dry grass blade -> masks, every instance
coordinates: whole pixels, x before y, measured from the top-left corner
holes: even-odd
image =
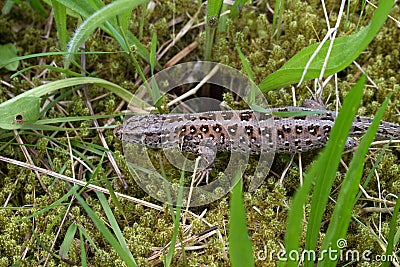
[[[177,242],[175,245],[175,250],[177,251],[181,249],[183,244],[184,246],[185,244],[185,250],[197,250],[202,249],[206,246],[204,245],[196,246],[194,245],[198,244],[204,240],[217,233],[219,228],[218,226],[214,226],[200,233],[194,235],[185,239],[181,242]],[[168,243],[165,247],[161,248],[156,248],[157,252],[156,250],[149,258],[146,259],[152,264],[156,264],[160,263],[160,257],[168,252],[168,250],[170,243]],[[192,243],[192,245],[188,246],[189,243]]]
[[[198,45],[198,41],[194,41],[179,52],[173,57],[165,64],[165,68],[168,68],[176,64],[182,59],[195,49]]]
[[[169,45],[158,55],[157,59],[158,59],[162,58],[167,51],[172,47],[190,30],[194,23],[196,21],[201,10],[201,7],[200,7],[195,14],[189,21],[181,30],[175,37]]]

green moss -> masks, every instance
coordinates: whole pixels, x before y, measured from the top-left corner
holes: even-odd
[[[276,70],[301,49],[322,39],[326,32],[326,25],[319,0],[306,1],[290,0],[285,3],[283,31],[279,38],[274,35],[270,14],[259,10],[243,10],[238,18],[228,19],[226,31],[218,33],[218,40],[214,47],[215,60],[244,71],[235,48],[237,43],[249,61],[258,82]],[[0,162],[0,203],[5,203],[10,195],[8,206],[15,209],[0,209],[0,266],[9,266],[18,262],[22,266],[38,265],[38,259],[46,258],[48,254],[31,235],[34,230],[46,246],[50,246],[53,242],[66,206],[56,207],[35,218],[16,223],[21,219],[34,213],[56,201],[67,192],[68,185],[50,176],[40,175],[41,181],[49,191],[48,195],[34,173],[27,169]],[[300,169],[294,163],[287,172],[283,187],[277,184],[279,176],[289,161],[289,156],[278,155],[272,168],[278,175],[270,174],[259,189],[252,193],[245,194],[249,230],[256,258],[259,251],[279,251],[283,242],[288,205],[299,184]],[[356,60],[379,87],[367,86],[359,114],[369,116],[374,114],[388,93],[393,93],[392,100],[385,115],[385,120],[400,124],[400,117],[396,115],[400,104],[398,29],[393,21],[388,21],[365,52]],[[167,208],[160,212],[126,201],[120,201],[128,220],[127,224],[117,211],[115,215],[131,250],[139,266],[149,266],[147,260],[154,247],[163,247],[170,241],[173,231],[173,224]],[[28,8],[15,5],[11,15],[0,16],[0,34],[4,43],[16,43],[20,55],[59,50],[55,30],[50,31],[50,38],[43,38],[45,21]],[[174,25],[176,35],[200,7],[192,1],[179,0],[164,2],[152,11],[143,11],[144,6],[133,11],[131,29],[134,34],[138,33],[141,19],[144,13],[143,35],[140,41],[149,48],[152,33],[157,32],[157,48],[173,39],[170,23],[173,18],[184,19]],[[35,164],[69,176],[73,176],[72,167],[77,178],[87,180],[91,174],[86,168],[71,161],[66,135],[62,132],[54,133],[45,131],[22,136],[24,143],[28,145]],[[223,235],[222,241],[215,236],[206,239],[207,248],[185,253],[190,266],[229,266],[229,261],[225,258],[229,213],[228,196],[218,202],[192,210],[200,214],[207,207],[205,219],[213,225],[218,225]],[[100,250],[89,247],[88,260],[92,266],[125,266],[78,203],[74,201],[53,250],[57,253],[68,226],[72,223],[82,225]],[[137,73],[131,62],[123,53],[86,55],[87,70],[93,75],[118,84],[132,92],[136,90]],[[0,102],[10,99],[10,94],[16,95],[48,81],[62,79],[66,76],[53,71],[38,76],[43,69],[37,68],[11,79],[9,71],[0,70],[1,78],[14,87],[0,86]],[[103,171],[112,181],[113,188],[117,191],[153,202],[135,182],[124,162],[121,143],[115,139],[110,129],[103,133],[130,188],[124,191],[107,159],[102,164]],[[387,151],[377,169],[381,190],[396,195],[400,193],[400,169],[398,148],[391,148],[392,152]],[[74,92],[47,111],[44,118],[90,115],[81,93]],[[352,221],[347,239],[349,246],[361,250],[369,249],[380,255],[382,250],[373,234],[363,226]],[[189,31],[160,61],[161,65],[196,39],[199,47],[183,59],[187,61],[202,59],[204,38],[203,28],[197,27]],[[91,85],[88,98],[96,100],[91,103],[96,114],[111,114],[119,111],[120,99],[102,88]],[[86,51],[120,51],[118,44],[103,32],[97,30],[85,44]],[[70,137],[98,145],[102,145],[90,121],[71,123],[80,130],[69,132]],[[341,101],[361,74],[357,68],[352,66],[339,73],[338,88]],[[267,99],[272,107],[292,105],[291,87],[267,92]],[[1,139],[1,155],[22,161],[27,161],[19,146],[15,145],[10,131],[9,137]],[[166,159],[156,151],[150,151],[150,157],[157,168],[163,162],[167,176],[175,182],[179,180],[180,172],[168,164]],[[361,201],[353,213],[366,225],[377,225],[381,219],[377,214],[363,214]],[[93,192],[86,192],[85,199],[103,221],[108,221]],[[79,151],[92,167],[100,163],[101,155],[72,145],[75,151]],[[314,82],[306,82],[296,89],[296,96],[299,103],[310,96],[307,86],[314,89]],[[210,228],[201,221],[187,216],[192,227],[188,236],[202,232]],[[336,105],[334,80],[326,86],[323,96],[324,100],[330,98],[330,108]],[[355,15],[349,22],[340,26],[339,34],[344,35],[355,31],[358,19]],[[74,242],[68,256],[69,260],[80,262],[78,243]],[[303,168],[306,172],[318,152],[302,155]],[[337,1],[327,1],[332,26],[336,19]],[[224,99],[232,107],[243,109],[244,105],[231,96],[225,94]],[[223,168],[226,155],[221,155],[212,174],[215,178]],[[377,180],[373,178],[366,189],[370,195],[377,197]],[[54,60],[58,66],[62,66],[62,56],[43,58],[48,65]],[[276,259],[270,260],[256,260],[257,266],[273,266]],[[23,61],[24,67],[35,66],[41,62],[36,58]],[[47,266],[67,266],[51,256]],[[387,236],[390,216],[384,216],[383,234]],[[77,20],[69,17],[68,22],[71,33],[77,26]],[[334,204],[329,202],[324,220],[329,220]],[[338,187],[344,174],[342,167],[336,176]],[[172,266],[184,266],[180,257],[176,256]],[[194,24],[202,22],[205,12],[203,8]],[[24,260],[20,259],[23,248],[27,248],[27,256]],[[368,18],[374,11],[368,8],[364,13]],[[139,59],[142,70],[146,69],[147,63]],[[368,176],[371,166],[368,162],[364,176]],[[400,6],[394,6],[393,13],[398,15]],[[349,162],[351,156],[344,156],[345,162]],[[324,228],[320,236],[322,240]]]

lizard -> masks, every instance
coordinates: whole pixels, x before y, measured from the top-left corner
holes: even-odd
[[[199,113],[181,114],[152,114],[136,115],[126,120],[123,124],[116,127],[114,131],[115,136],[125,142],[134,143],[154,148],[180,148],[181,150],[198,154],[209,162],[213,162],[217,151],[241,152],[255,154],[263,152],[271,152],[292,154],[305,152],[323,147],[327,142],[336,119],[337,113],[333,111],[302,107],[286,107],[269,109],[270,113],[262,113],[251,110],[240,110],[212,111]],[[356,147],[357,143],[353,138],[363,135],[373,120],[368,117],[356,115],[353,122],[346,144],[346,148]],[[381,121],[376,135],[376,139],[400,139],[400,126],[390,122]],[[296,112],[301,115],[286,117],[273,115],[282,112]]]

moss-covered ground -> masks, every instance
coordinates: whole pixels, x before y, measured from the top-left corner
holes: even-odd
[[[0,266],[69,266],[68,262],[63,261],[49,254],[47,250],[54,245],[53,251],[57,254],[69,224],[76,223],[85,229],[96,245],[96,249],[86,242],[88,261],[91,266],[123,266],[122,261],[100,233],[77,201],[65,203],[31,219],[20,220],[56,201],[68,191],[69,185],[52,177],[0,161]],[[301,49],[322,39],[327,31],[320,1],[311,0],[305,1],[289,0],[285,2],[282,32],[279,37],[272,36],[272,15],[265,2],[250,9],[244,7],[238,18],[227,21],[226,31],[219,34],[213,49],[214,60],[244,71],[234,45],[238,43],[249,61],[257,83],[274,72]],[[173,233],[173,223],[167,207],[146,195],[135,182],[124,163],[121,143],[109,129],[104,132],[104,136],[120,167],[129,186],[124,191],[108,160],[103,162],[95,179],[109,178],[115,191],[153,202],[164,207],[162,211],[152,209],[121,199],[126,221],[112,201],[110,203],[128,244],[139,266],[162,265],[160,261],[146,261],[153,253],[168,244]],[[275,266],[276,254],[269,255],[282,249],[288,205],[299,184],[300,171],[297,156],[287,172],[282,187],[278,181],[290,159],[289,155],[277,155],[271,171],[259,189],[253,193],[245,193],[248,226],[255,254],[257,266]],[[384,119],[400,125],[400,89],[400,31],[395,22],[390,18],[357,61],[376,85],[367,84],[358,114],[372,117],[389,92],[393,94]],[[17,48],[19,56],[60,50],[55,23],[51,24],[50,7],[45,5],[46,13],[42,16],[27,5],[15,5],[9,14],[0,15],[0,44],[13,43]],[[156,8],[151,12],[140,7],[134,10],[131,19],[131,30],[146,47],[150,48],[152,33],[156,31],[158,48],[173,38],[173,26],[176,34],[194,16],[199,7],[194,1],[179,0],[154,1]],[[188,242],[185,246],[194,246],[183,256],[179,251],[173,261],[173,266],[230,266],[227,256],[227,227],[229,212],[228,196],[207,206],[191,209],[198,214],[207,209],[204,218],[211,225],[218,225],[222,236],[214,235],[200,242]],[[87,169],[75,160],[72,166],[68,142],[64,132],[53,136],[58,142],[50,141],[51,131],[33,132],[20,136],[35,165],[78,179],[88,179]],[[370,250],[375,254],[384,254],[376,236],[387,236],[391,214],[377,210],[367,213],[366,207],[385,207],[376,201],[366,199],[364,194],[353,212],[358,221],[351,221],[347,240],[347,247],[361,251]],[[36,65],[51,64],[62,67],[62,56],[27,59],[20,63],[20,68],[36,66],[13,78],[13,72],[1,68],[0,103],[12,97],[43,83],[66,78],[63,74]],[[138,76],[132,63],[122,53],[86,55],[86,69],[91,75],[113,82],[133,92],[137,89]],[[386,151],[365,190],[372,198],[394,201],[400,193],[400,152],[398,144]],[[202,60],[204,52],[204,26],[192,27],[159,61],[161,66],[194,41],[199,42],[197,47],[180,62]],[[46,113],[46,118],[91,115],[79,89],[61,100]],[[121,111],[121,98],[93,85],[88,92],[95,114],[113,114]],[[1,131],[0,136],[0,152],[2,156],[26,162],[21,146],[14,138],[12,131]],[[101,146],[100,141],[90,121],[73,123],[65,126],[80,128],[68,133],[70,139]],[[99,29],[85,43],[86,51],[120,51],[118,44]],[[362,73],[352,65],[338,73],[338,97],[341,101]],[[270,91],[265,95],[273,108],[293,104],[291,87]],[[189,216],[185,224],[192,226],[183,236],[190,237],[210,228],[202,221]],[[355,31],[360,13],[359,7],[340,28],[339,35],[345,35]],[[323,97],[328,103],[331,110],[336,104],[334,79],[325,86]],[[80,263],[80,244],[75,238],[66,257],[71,262]],[[95,194],[89,191],[84,197],[101,218],[106,218]],[[295,90],[298,103],[311,96],[308,88],[313,88],[314,82],[307,82]],[[74,147],[97,167],[102,157],[82,147]],[[338,1],[326,1],[332,26],[337,19]],[[376,146],[367,160],[364,179],[368,176],[381,146]],[[302,169],[306,172],[318,152],[302,154]],[[79,19],[68,17],[70,34],[76,29]],[[337,173],[336,188],[340,185],[346,169],[342,166]],[[335,203],[330,201],[324,219],[327,225]],[[363,13],[365,25],[374,9],[369,5]],[[195,24],[204,22],[205,7],[202,7]],[[390,15],[400,19],[400,8],[397,4]],[[167,174],[179,179],[179,172],[167,169]],[[348,163],[351,157],[351,153],[343,155],[344,163]],[[138,60],[143,70],[147,65],[146,61]],[[360,266],[374,266],[373,263],[363,262]],[[114,124],[123,120],[121,115]],[[103,125],[109,120],[102,119]],[[155,162],[158,155],[154,151]],[[140,26],[143,32],[139,37]],[[332,192],[333,199],[337,192]]]

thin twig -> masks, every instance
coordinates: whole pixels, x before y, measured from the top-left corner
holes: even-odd
[[[219,69],[219,65],[216,65],[199,83],[196,87],[192,89],[178,97],[168,103],[168,106],[171,106],[175,104],[180,101],[181,101],[190,96],[195,94],[207,81],[217,73]]]

